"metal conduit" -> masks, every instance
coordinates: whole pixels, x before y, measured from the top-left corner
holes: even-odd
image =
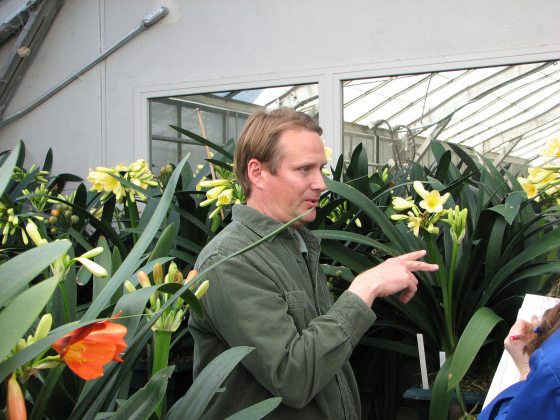
[[[146,15],[138,26],[107,50],[95,58],[80,69],[76,71],[60,83],[34,101],[23,109],[1,120],[0,121],[0,128],[16,120],[39,106],[79,77],[81,76],[139,34],[163,18],[169,13],[169,9],[165,6],[161,6],[156,8]]]

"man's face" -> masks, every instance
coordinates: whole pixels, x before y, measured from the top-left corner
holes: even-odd
[[[323,141],[317,133],[308,131],[288,130],[281,134],[279,140],[282,157],[275,175],[269,172],[267,165],[263,165],[259,186],[253,190],[249,204],[275,220],[285,223],[300,215],[310,209],[314,209],[297,222],[297,226],[313,221],[316,216],[316,210],[321,193],[326,189],[321,169],[326,165],[326,160]]]

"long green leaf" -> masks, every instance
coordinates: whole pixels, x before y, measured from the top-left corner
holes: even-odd
[[[67,252],[71,245],[70,241],[66,240],[61,240],[49,243],[37,248],[33,248],[12,258],[0,266],[0,308],[5,306],[9,302],[19,293],[27,287],[28,283],[36,277],[55,260],[62,255]]]
[[[328,190],[342,196],[357,206],[375,223],[379,225],[383,232],[393,244],[397,246],[401,252],[408,252],[412,251],[404,239],[400,235],[396,228],[385,214],[365,195],[356,189],[350,186],[340,182],[330,180],[325,178]]]
[[[399,255],[399,252],[394,249],[393,248],[373,239],[363,235],[357,233],[340,231],[330,230],[314,230],[313,233],[320,238],[323,239],[337,240],[353,242],[361,244],[370,246],[376,249],[378,249],[391,256],[395,257]]]
[[[481,307],[486,305],[497,289],[501,286],[502,282],[506,281],[512,274],[524,264],[539,256],[559,247],[560,245],[560,229],[555,229],[550,232],[542,236],[539,241],[532,246],[519,253],[505,264],[502,267],[490,281],[479,303]]]
[[[441,420],[448,419],[449,408],[451,401],[451,393],[448,389],[448,372],[454,356],[449,356],[443,365],[439,370],[433,385],[430,403],[429,414],[429,420]]]
[[[171,223],[165,227],[152,251],[148,260],[148,262],[159,258],[168,256],[171,248],[173,244],[174,237],[176,236],[175,227],[174,223]]]
[[[489,308],[483,307],[476,311],[467,325],[457,344],[452,362],[449,368],[449,373],[448,390],[450,391],[456,387],[464,377],[486,339],[492,330],[502,319]]]
[[[11,179],[12,174],[16,165],[21,152],[23,146],[21,140],[12,151],[9,156],[0,167],[0,197],[3,194]]]
[[[2,339],[0,342],[0,360],[3,360],[18,341],[30,328],[49,300],[57,286],[57,278],[52,277],[37,284],[19,295],[0,313],[0,325],[2,325]]]
[[[225,149],[206,139],[190,131],[180,127],[172,125],[169,126],[174,129],[180,133],[188,137],[221,153],[227,158],[231,161],[233,160],[233,156]]]
[[[145,387],[140,389],[125,402],[114,414],[111,418],[113,420],[127,420],[131,419],[138,420],[145,420],[149,419],[166,392],[168,381],[172,374],[175,366],[170,366],[160,370],[153,376]]]
[[[226,420],[257,420],[261,419],[278,407],[282,400],[282,398],[278,397],[273,397],[260,402],[253,405],[227,418]]]
[[[176,402],[170,410],[165,418],[167,420],[176,420],[183,419],[186,413],[188,413],[188,417],[194,419],[199,419],[203,414],[208,404],[214,396],[216,392],[226,378],[239,362],[255,348],[250,347],[241,346],[229,349],[224,352],[211,361],[198,376],[193,383],[186,394]]]

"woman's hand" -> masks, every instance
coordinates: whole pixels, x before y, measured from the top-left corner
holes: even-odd
[[[516,321],[516,322],[511,328],[508,335],[504,341],[504,346],[514,361],[520,373],[520,380],[525,380],[530,370],[529,365],[529,355],[523,351],[528,340],[532,339],[534,335],[533,330],[538,324],[538,319],[534,315],[531,322],[521,319]]]

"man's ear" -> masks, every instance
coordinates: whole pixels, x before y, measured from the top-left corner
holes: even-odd
[[[262,188],[263,180],[263,163],[258,160],[253,158],[248,161],[247,167],[247,172],[248,176],[251,186],[258,188]]]

